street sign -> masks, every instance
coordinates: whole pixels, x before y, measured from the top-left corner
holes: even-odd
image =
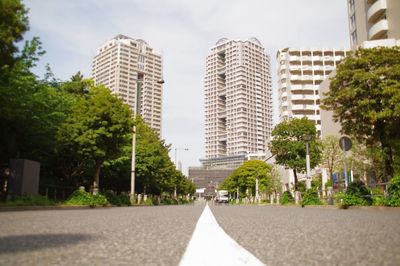
[[[346,136],[342,136],[339,141],[339,145],[342,150],[345,151],[349,151],[351,149],[352,145],[352,143],[349,137]]]

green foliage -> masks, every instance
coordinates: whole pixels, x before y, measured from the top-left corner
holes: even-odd
[[[300,193],[305,193],[306,191],[306,181],[301,181],[297,183],[297,191],[302,192]]]
[[[256,178],[258,178],[259,186],[259,191],[266,191],[271,190],[271,171],[272,167],[268,164],[262,161],[258,160],[250,160],[245,162],[230,175],[228,176],[220,186],[221,189],[228,190],[232,194],[237,192],[238,187],[240,195],[244,195],[247,190],[250,191],[255,192]]]
[[[346,192],[347,199],[349,200],[349,203],[353,202],[358,204],[348,204],[349,206],[352,205],[371,205],[372,201],[371,194],[369,190],[362,181],[356,180],[348,185]],[[346,200],[345,203],[347,204]]]
[[[323,204],[320,199],[319,199],[317,190],[313,188],[312,189],[308,189],[304,194],[301,201],[301,206],[303,207],[306,205],[323,205]]]
[[[377,206],[382,206],[386,205],[387,200],[386,202],[385,196],[382,190],[378,188],[376,188],[371,190],[372,198],[372,205]]]
[[[24,195],[22,196],[16,198],[16,199],[2,203],[1,204],[1,205],[6,206],[50,206],[55,205],[55,202],[51,200],[44,196],[38,195]]]
[[[272,136],[273,138],[269,145],[271,152],[275,155],[276,163],[294,170],[296,189],[297,187],[297,172],[306,172],[306,144],[305,137],[309,135],[310,139],[309,141],[308,139],[310,155],[310,167],[313,168],[318,165],[321,159],[320,145],[318,141],[316,128],[314,122],[309,120],[306,117],[301,119],[289,119],[282,122],[276,126],[272,132]]]
[[[111,205],[120,206],[124,205],[129,206],[131,205],[130,198],[128,194],[126,193],[122,193],[118,194],[112,191],[109,190],[104,193],[103,194]]]
[[[13,65],[18,59],[16,53],[18,52],[18,48],[16,44],[19,41],[23,39],[23,34],[27,31],[29,27],[27,14],[28,12],[24,5],[18,0],[2,0],[0,3],[0,29],[1,27],[0,36],[0,73],[13,67]]]
[[[106,197],[100,194],[92,195],[92,194],[85,191],[79,190],[75,190],[72,194],[68,199],[68,200],[64,202],[67,205],[91,206],[93,207],[96,206],[104,206],[108,204],[109,204]]]
[[[339,143],[339,137],[338,137],[334,135],[329,135],[322,139],[322,151],[321,156],[322,154],[321,162],[323,167],[324,167],[328,170],[328,174],[329,176],[328,181],[330,182],[330,186],[332,186],[333,173],[338,170],[339,170],[339,164],[343,154],[340,148]]]
[[[283,192],[281,199],[281,204],[283,205],[295,203],[295,201],[292,195],[289,191],[284,191],[286,192]]]
[[[385,174],[387,178],[393,177],[394,169],[393,163],[397,161],[396,157],[400,156],[400,150],[396,148],[400,138],[399,127],[400,129],[400,107],[398,103],[400,102],[400,47],[396,46],[391,48],[383,47],[368,49],[360,49],[345,58],[338,67],[336,75],[332,78],[329,91],[323,101],[323,108],[334,111],[334,121],[339,121],[345,134],[352,135],[358,140],[367,145],[380,143],[380,150],[383,157]]]
[[[162,198],[161,200],[161,204],[164,205],[177,205],[178,203],[179,202],[175,199],[171,198]]]
[[[386,203],[388,206],[395,207],[400,207],[400,175],[395,177],[390,181],[390,184],[388,190],[389,196]]]
[[[122,152],[122,147],[126,144],[128,140],[126,136],[131,130],[132,126],[131,113],[128,106],[119,99],[103,86],[91,86],[89,94],[87,98],[82,98],[73,106],[72,111],[60,128],[58,136],[60,141],[66,146],[78,149],[74,152],[85,157],[91,159],[95,162],[94,180],[99,186],[100,167],[105,160],[110,160],[118,157]]]
[[[335,200],[338,202],[339,206],[346,208],[349,206],[367,206],[372,205],[373,201],[372,200],[371,194],[369,190],[364,184],[362,181],[356,181],[354,182],[349,184],[345,193],[336,193],[334,196]]]

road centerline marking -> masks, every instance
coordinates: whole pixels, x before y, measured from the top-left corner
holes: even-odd
[[[223,265],[236,266],[249,265],[260,266],[265,264],[231,238],[219,225],[207,203],[197,223],[191,239],[181,260],[179,266],[204,266]]]

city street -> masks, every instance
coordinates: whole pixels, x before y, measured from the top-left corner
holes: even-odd
[[[183,255],[205,205],[201,202],[193,205],[177,206],[100,208],[86,209],[0,212],[0,265],[178,265]],[[216,206],[208,204],[219,224],[229,236],[267,265],[400,265],[400,208],[387,209],[369,208],[342,210],[332,208],[264,206]],[[213,242],[213,235],[209,235],[208,240]]]
[[[0,265],[178,265],[180,259],[191,236],[204,205],[150,207],[125,207],[70,210],[23,211],[13,212],[0,212]]]
[[[343,210],[326,207],[307,207],[303,208],[291,206],[284,207],[279,206],[210,206],[214,215],[222,228],[241,245],[261,260],[268,265],[400,265],[400,208],[387,209],[353,209]]]

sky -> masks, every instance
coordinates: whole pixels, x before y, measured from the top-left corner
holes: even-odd
[[[158,53],[163,56],[163,75],[165,82],[163,89],[162,124],[162,137],[167,143],[172,145],[170,155],[174,161],[176,148],[177,160],[182,162],[183,172],[187,174],[187,167],[200,165],[199,159],[205,157],[204,116],[204,89],[205,61],[210,49],[220,38],[243,39],[255,37],[260,41],[271,58],[272,67],[271,71],[273,82],[274,122],[278,122],[278,109],[276,71],[276,54],[278,50],[288,47],[299,48],[349,48],[349,43],[346,0],[164,0],[24,0],[25,5],[29,8],[30,31],[26,35],[26,39],[39,36],[46,51],[34,73],[42,77],[44,71],[44,66],[48,63],[56,77],[62,80],[67,80],[79,70],[86,77],[90,77],[92,60],[98,47],[118,34],[126,35],[135,39],[144,39]]]

